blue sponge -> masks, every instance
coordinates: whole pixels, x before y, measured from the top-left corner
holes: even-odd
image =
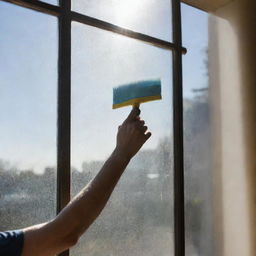
[[[147,80],[139,81],[123,85],[120,86],[113,89],[113,109],[114,109],[130,105],[137,106],[141,105],[139,104],[141,103],[161,99],[161,83],[160,79],[157,79],[153,80]]]

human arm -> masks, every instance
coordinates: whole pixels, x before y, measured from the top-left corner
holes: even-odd
[[[113,152],[100,171],[92,181],[66,206],[54,220],[47,223],[38,225],[24,230],[25,236],[24,248],[22,256],[50,256],[61,252],[69,248],[75,244],[79,238],[95,220],[103,209],[107,202],[112,192],[130,160],[135,155],[150,136],[150,133],[146,133],[147,129],[144,122],[138,118],[139,112],[140,112],[138,108],[134,108],[118,130],[116,147]]]

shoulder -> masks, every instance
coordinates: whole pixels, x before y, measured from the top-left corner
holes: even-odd
[[[23,231],[19,230],[12,230],[14,231],[10,231],[0,232],[0,256],[8,255],[9,256],[19,256],[21,255],[24,241],[24,235]]]

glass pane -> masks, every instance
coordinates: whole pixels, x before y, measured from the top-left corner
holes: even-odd
[[[152,138],[145,144],[142,150],[131,162],[111,198],[110,202],[97,221],[89,229],[76,247],[70,251],[73,256],[86,255],[90,256],[113,255],[133,256],[154,255],[173,255],[173,202],[172,179],[173,175],[172,168],[172,139],[171,135],[172,119],[171,52],[153,47],[135,40],[127,38],[108,32],[74,23],[72,27],[72,153],[72,195],[76,194],[99,170],[103,163],[114,148],[117,128],[130,111],[130,107],[112,110],[112,88],[123,83],[152,78],[161,78],[162,84],[163,100],[142,104],[141,108],[142,112],[141,117],[145,119],[153,134]]]
[[[213,203],[211,165],[210,157],[211,151],[209,123],[208,77],[208,14],[183,4],[182,9],[183,44],[187,47],[188,53],[183,57],[184,87],[184,146],[185,168],[185,209],[186,255],[193,255],[197,256],[202,255],[215,255],[214,250],[212,205]]]
[[[13,5],[0,2],[0,54],[1,58],[0,67],[0,132],[1,136],[0,157],[0,198],[0,217],[1,221],[0,230],[15,229],[46,221],[55,216],[56,194],[56,122],[57,60],[57,22],[56,18]]]
[[[139,32],[153,36],[165,40],[170,41],[172,38],[171,34],[172,30],[171,21],[171,1],[167,0],[163,0],[159,1],[155,0],[128,0],[77,0],[72,2],[72,9],[77,12],[83,13],[89,16],[104,20],[111,23]]]
[[[48,3],[54,5],[59,5],[59,0],[40,0],[43,2]]]

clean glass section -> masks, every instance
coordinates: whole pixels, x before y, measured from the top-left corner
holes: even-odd
[[[56,124],[57,60],[57,22],[56,18],[13,5],[0,2],[0,32],[1,36],[0,45],[0,130],[1,137],[0,150],[0,225],[0,230],[15,229],[46,221],[55,216],[56,202],[56,173],[55,169],[56,163]]]
[[[186,244],[186,255],[203,256],[203,255],[214,256],[213,223],[213,213],[212,208],[213,202],[212,183],[211,160],[210,124],[208,89],[208,14],[186,5],[182,4],[182,17],[183,43],[187,48],[188,52],[183,58],[184,89],[183,93],[184,97],[183,101],[184,105],[184,143],[185,177],[185,222]]]
[[[90,256],[113,255],[134,256],[173,255],[173,190],[172,181],[173,176],[172,165],[173,161],[172,146],[172,97],[171,52],[164,50],[115,34],[75,23],[73,23],[72,28],[72,192],[73,196],[89,182],[97,173],[115,146],[117,128],[123,121],[132,108],[130,106],[112,111],[112,91],[114,87],[124,83],[145,79],[160,78],[162,83],[162,101],[149,102],[141,105],[141,116],[147,123],[153,135],[144,146],[139,154],[133,159],[113,194],[109,203],[100,216],[80,240],[77,246],[71,250],[71,255],[75,256],[86,255]]]
[[[119,26],[162,39],[168,41],[172,39],[171,32],[172,34],[171,17],[171,1],[169,0],[99,0],[77,0],[72,2],[72,9],[77,12],[109,22]]]

